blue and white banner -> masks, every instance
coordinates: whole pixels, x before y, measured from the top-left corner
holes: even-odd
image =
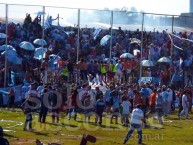
[[[100,28],[99,28],[95,29],[95,31],[93,33],[93,37],[95,41],[97,37],[98,36],[102,29]]]

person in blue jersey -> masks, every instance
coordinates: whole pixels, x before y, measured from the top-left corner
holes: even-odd
[[[119,94],[117,90],[113,90],[110,94],[111,100],[110,99],[111,104],[111,108],[112,112],[110,123],[112,124],[113,123],[113,119],[115,119],[115,123],[118,124],[119,110],[119,106],[120,108],[119,103]]]
[[[108,86],[110,85],[106,85],[107,89],[105,93],[105,101],[107,109],[106,108],[107,113],[110,113],[111,105],[110,99],[111,99],[110,95],[114,87],[112,85]]]
[[[103,95],[100,95],[99,99],[95,102],[94,107],[96,115],[95,122],[96,125],[98,122],[99,119],[99,125],[102,125],[102,115],[105,109],[105,105],[106,107],[105,102],[103,99]]]
[[[54,70],[54,60],[53,56],[50,56],[50,58],[48,62],[48,68],[52,70]]]
[[[27,87],[28,86],[23,83],[21,90],[21,94],[22,104],[26,99],[26,95],[28,91],[29,88]]]
[[[135,129],[137,130],[138,134],[138,144],[142,144],[142,122],[144,122],[144,114],[142,110],[141,109],[142,106],[139,104],[138,103],[136,110],[135,108],[132,112],[131,119],[131,123],[130,128],[126,136],[125,137],[123,144],[126,144],[127,140],[128,141],[132,134]]]
[[[146,106],[149,107],[149,99],[150,95],[148,90],[145,84],[142,84],[141,87],[140,93],[141,91],[146,99]]]

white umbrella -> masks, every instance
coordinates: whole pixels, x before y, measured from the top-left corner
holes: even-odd
[[[38,45],[43,46],[47,45],[47,42],[43,39],[35,39],[33,42],[33,43]]]
[[[137,56],[138,53],[140,53],[140,50],[136,49],[133,50],[133,55],[136,56]]]
[[[8,36],[6,34],[2,33],[0,33],[0,38],[6,38]]]
[[[6,51],[2,52],[1,55],[3,55],[7,54],[7,56],[12,56],[17,55],[17,53],[15,49],[13,49],[7,48]]]
[[[18,57],[17,53],[15,49],[10,47],[11,48],[7,48],[6,51],[5,51],[0,54],[3,55],[7,54],[6,57],[9,62],[15,64],[21,64],[22,62],[22,58]]]
[[[21,49],[22,48],[26,50],[32,51],[36,49],[35,48],[32,43],[25,41],[23,43],[22,41],[19,45]]]
[[[167,57],[163,57],[159,59],[158,62],[163,62],[170,63],[171,62],[170,58]]]
[[[22,64],[22,58],[21,58],[16,55],[12,56],[8,56],[7,59],[10,63],[17,64]]]
[[[25,43],[29,41],[22,41],[19,45],[19,47]]]
[[[153,62],[149,60],[143,60],[141,63],[141,65],[147,67],[154,66]]]
[[[115,63],[116,65],[116,63],[115,59],[106,58],[102,61],[108,62],[106,63],[110,63],[110,61],[112,61],[114,65]]]
[[[4,45],[0,46],[0,51],[3,51],[7,49],[8,50],[12,50],[16,51],[14,47],[10,45]]]
[[[34,54],[34,58],[40,60],[44,58],[46,51],[47,53],[47,48],[46,48],[38,47],[40,48],[36,48]]]
[[[135,57],[131,54],[129,53],[123,53],[120,57],[120,58],[124,58],[125,59],[129,58],[130,59]]]
[[[61,57],[55,54],[51,54],[50,56],[49,54],[49,59],[51,59],[51,56],[54,60],[54,62],[58,62],[61,58]]]
[[[130,44],[140,44],[141,42],[142,41],[136,38],[130,38],[129,41],[130,39]]]

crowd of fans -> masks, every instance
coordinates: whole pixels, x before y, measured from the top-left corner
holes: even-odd
[[[42,34],[41,17],[36,17],[33,21],[28,13],[22,25],[12,23],[8,24],[8,44],[13,46],[22,60],[22,64],[17,64],[8,63],[7,72],[7,86],[10,84],[17,85],[21,85],[21,90],[20,97],[22,101],[21,107],[26,117],[23,130],[32,130],[32,112],[38,111],[39,115],[38,122],[45,123],[48,112],[51,111],[52,115],[52,123],[60,123],[60,114],[65,110],[67,118],[77,120],[77,113],[84,113],[85,117],[83,121],[91,123],[90,118],[95,115],[94,124],[103,125],[104,112],[111,116],[110,123],[120,123],[124,126],[128,126],[130,113],[140,104],[144,115],[144,124],[148,124],[146,118],[156,114],[159,124],[163,124],[162,116],[167,117],[176,107],[176,102],[178,102],[179,112],[179,119],[184,115],[187,119],[192,106],[192,95],[193,91],[192,84],[192,73],[193,59],[192,42],[185,40],[186,39],[193,40],[193,33],[187,34],[186,32],[182,33],[173,32],[172,34],[179,37],[173,37],[173,43],[183,49],[172,48],[172,43],[166,31],[160,32],[143,32],[143,39],[142,60],[151,60],[155,66],[143,67],[142,76],[160,78],[160,82],[157,84],[150,82],[144,82],[138,83],[140,66],[140,60],[141,54],[137,53],[133,59],[120,59],[120,55],[124,53],[130,53],[134,55],[134,50],[140,50],[140,44],[131,42],[131,38],[135,38],[141,40],[141,32],[138,30],[134,31],[123,31],[120,26],[119,29],[113,31],[112,40],[112,58],[109,60],[110,44],[110,40],[104,45],[100,44],[101,39],[106,35],[110,35],[110,30],[90,28],[80,28],[80,38],[78,35],[78,27],[64,27],[51,25],[45,29],[44,38],[47,43],[47,50],[42,60],[35,59],[33,51],[24,50],[20,48],[19,44],[24,41],[28,41],[32,43],[36,38],[42,38]],[[0,86],[3,87],[5,69],[3,55],[0,59],[1,64],[0,69]],[[14,108],[14,102],[15,96],[13,87],[9,90],[10,97],[8,104],[8,108]],[[171,58],[172,63],[157,63],[158,59],[164,56]],[[5,33],[6,24],[0,23],[0,32]],[[0,39],[0,45],[5,44],[5,39]],[[13,72],[15,76],[14,81],[10,78]],[[78,51],[80,60],[77,61],[77,52]],[[80,48],[77,50],[79,37]],[[46,105],[44,99],[48,99]]]
[[[110,46],[110,41],[107,41],[106,45],[101,45],[100,40],[106,35],[110,35],[110,29],[98,31],[97,36],[96,33],[97,29],[93,28],[80,28],[80,38],[78,35],[78,27],[63,27],[50,25],[48,28],[44,29],[45,33],[44,39],[47,41],[47,51],[44,55],[44,59],[40,61],[34,58],[34,52],[25,50],[20,48],[19,44],[24,41],[30,41],[33,45],[33,41],[38,38],[42,38],[42,33],[43,29],[41,25],[41,17],[37,16],[33,21],[29,13],[27,14],[23,24],[8,23],[8,45],[12,45],[16,50],[18,54],[22,59],[22,64],[20,65],[9,63],[7,69],[7,85],[12,84],[16,85],[24,81],[31,83],[35,81],[40,82],[46,81],[46,83],[50,81],[55,82],[60,81],[61,77],[69,82],[87,79],[90,74],[94,78],[96,74],[104,76],[106,82],[106,77],[112,77],[112,74],[117,73],[120,79],[120,77],[124,76],[125,69],[129,69],[130,76],[135,77],[138,81],[140,74],[139,75],[140,53],[136,54],[135,58],[127,61],[123,67],[118,69],[110,67],[110,62],[113,62],[113,64],[118,65],[119,58],[121,54],[129,52],[129,53],[133,54],[136,49],[140,50],[140,44],[130,42],[131,38],[136,38],[141,40],[141,33],[139,30],[133,31],[128,30],[124,31],[119,26],[119,29],[113,31],[112,40],[112,55],[113,61],[108,61],[104,58],[109,58]],[[181,38],[173,37],[173,43],[184,50],[174,48],[171,51],[171,42],[166,31],[160,32],[145,32],[143,34],[143,39],[142,60],[149,59],[154,62],[155,67],[149,67],[151,71],[151,77],[161,77],[163,82],[169,84],[171,80],[169,76],[181,72],[184,68],[189,83],[192,83],[192,42],[184,40],[184,38],[193,39],[193,33],[188,34],[180,32],[178,33],[174,31],[173,34]],[[0,86],[3,86],[5,69],[3,56],[1,56],[1,69]],[[172,58],[172,63],[167,63],[163,65],[161,63],[157,63],[157,60],[164,56]],[[0,25],[0,32],[5,33],[6,24],[2,23]],[[55,62],[55,58],[49,56],[53,54],[60,57],[60,61]],[[143,71],[143,76],[148,76],[148,67],[144,68]],[[0,45],[5,44],[5,39],[0,39]],[[78,38],[80,43],[80,49],[77,50]],[[104,63],[104,69],[101,73],[101,67]],[[11,77],[12,73],[15,75],[14,81]],[[77,51],[79,52],[78,61],[77,60]],[[185,62],[179,63],[181,58]],[[120,63],[124,63],[123,59]],[[76,74],[79,77],[75,77]],[[127,76],[126,78],[126,84],[127,82]],[[107,79],[107,80],[111,81],[111,79]],[[76,80],[72,79],[76,78]]]

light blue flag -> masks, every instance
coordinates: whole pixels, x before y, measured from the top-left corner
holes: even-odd
[[[95,41],[97,37],[102,29],[100,28],[98,28],[96,29],[95,30],[93,33],[93,37]]]

